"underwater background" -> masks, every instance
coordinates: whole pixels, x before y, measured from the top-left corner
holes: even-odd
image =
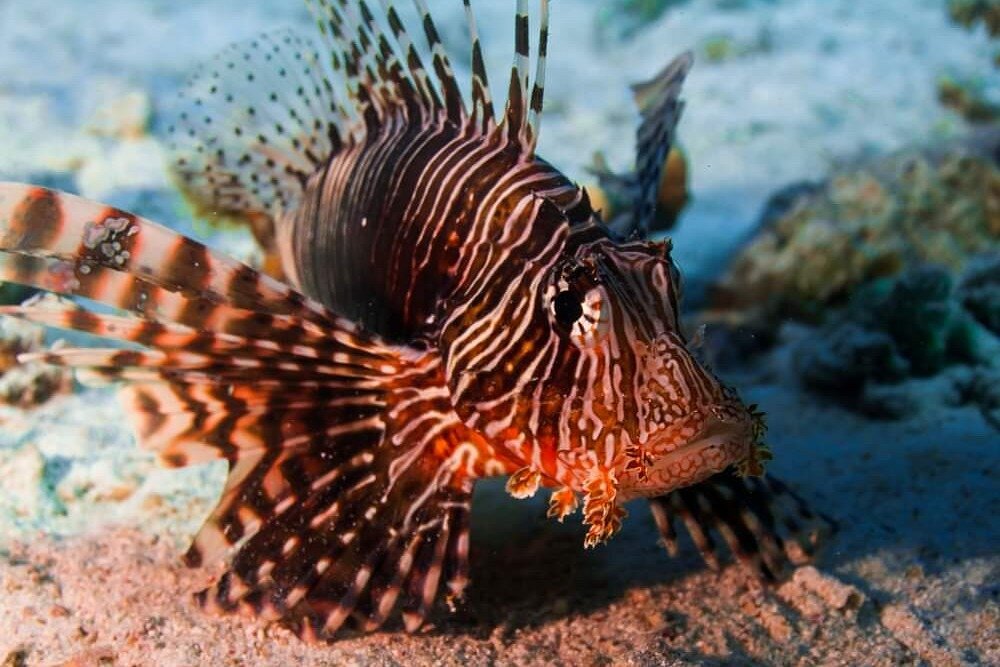
[[[674,187],[688,195],[670,202],[678,221],[670,233],[685,281],[687,328],[703,340],[701,355],[769,415],[770,468],[840,526],[818,559],[776,589],[762,589],[735,568],[706,572],[689,543],[678,558],[668,558],[644,509],[635,507],[622,535],[597,551],[582,551],[580,525],[544,522],[544,504],[512,501],[498,484],[476,490],[471,601],[455,616],[441,609],[429,634],[382,633],[319,647],[305,646],[280,627],[244,619],[205,617],[188,599],[208,575],[180,567],[178,556],[218,496],[224,472],[220,465],[168,472],[135,447],[130,426],[110,388],[86,385],[47,367],[12,363],[18,352],[81,337],[0,322],[0,664],[442,664],[1000,664],[1000,229],[1000,4],[994,0],[560,0],[554,2],[546,107],[538,153],[589,188],[611,215],[621,196],[593,172],[596,164],[624,173],[631,169],[637,116],[628,84],[650,78],[680,51],[693,50],[697,63],[685,86]],[[254,264],[263,262],[249,230],[195,218],[169,180],[164,118],[190,71],[230,43],[284,26],[313,34],[309,12],[296,0],[167,2],[156,0],[0,0],[0,179],[37,183],[104,201],[174,227]],[[498,81],[511,61],[513,2],[475,2],[490,72]],[[428,0],[462,81],[467,80],[465,18],[459,0]],[[30,295],[13,285],[0,285],[0,301],[14,304]]]

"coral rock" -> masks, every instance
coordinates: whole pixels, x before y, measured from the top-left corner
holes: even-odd
[[[807,188],[798,193],[779,192],[785,199],[780,206],[772,206],[780,215],[764,221],[754,239],[736,255],[727,272],[710,291],[713,309],[741,313],[745,320],[760,319],[775,323],[788,316],[816,322],[830,306],[844,303],[859,286],[879,277],[891,277],[914,265],[933,263],[955,271],[963,269],[971,258],[1000,245],[1000,170],[986,150],[1000,142],[995,136],[974,142],[978,145],[951,149],[943,155],[924,152],[906,152],[868,165],[838,170],[817,192]]]
[[[996,334],[1000,336],[1000,252],[984,257],[972,263],[963,279],[959,290],[964,307],[984,326]]]
[[[1000,0],[949,0],[948,5],[949,12],[953,21],[968,28],[972,28],[979,23],[983,23],[991,36],[1000,38]]]

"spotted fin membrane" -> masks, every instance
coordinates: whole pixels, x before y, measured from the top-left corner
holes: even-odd
[[[207,215],[245,219],[264,248],[277,252],[282,241],[275,229],[281,218],[295,210],[308,180],[337,152],[359,145],[391,123],[402,122],[414,127],[446,121],[472,127],[484,134],[497,125],[476,23],[469,0],[464,0],[472,49],[472,109],[468,110],[426,1],[414,0],[432,60],[428,70],[393,1],[381,0],[385,21],[380,22],[365,0],[306,0],[316,18],[325,48],[288,30],[265,34],[228,48],[190,77],[168,130],[179,184],[197,210]],[[549,22],[549,0],[541,0],[541,19],[535,79],[530,78],[528,0],[518,0],[515,15],[515,60],[510,74],[509,97],[500,121],[508,137],[529,157],[535,150],[541,121]]]

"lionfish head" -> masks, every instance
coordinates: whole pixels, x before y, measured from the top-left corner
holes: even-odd
[[[680,275],[670,255],[670,242],[617,244],[604,240],[579,247],[554,270],[542,298],[554,333],[563,341],[572,372],[563,375],[562,390],[568,417],[565,427],[614,472],[620,502],[636,496],[656,496],[700,481],[736,463],[756,469],[757,444],[763,425],[762,418],[697,360],[683,334],[679,323]]]
[[[579,489],[597,469],[612,481],[619,502],[638,496],[653,497],[698,482],[734,464],[756,471],[762,419],[696,359],[679,327],[680,276],[670,254],[670,242],[617,243],[606,238],[566,244],[560,257],[537,275],[524,278],[533,291],[526,293],[516,281],[502,286],[509,296],[504,307],[488,311],[493,326],[471,323],[467,336],[482,341],[477,354],[458,354],[470,364],[449,363],[459,376],[453,384],[456,407],[469,424],[551,475],[553,468],[576,476]],[[546,452],[556,452],[554,461],[546,465]]]

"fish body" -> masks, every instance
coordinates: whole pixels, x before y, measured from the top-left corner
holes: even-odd
[[[415,135],[403,130],[334,157],[326,168],[310,179],[303,194],[304,204],[277,231],[286,238],[283,267],[303,291],[378,333],[405,343],[424,337],[434,345],[450,305],[461,301],[475,278],[477,255],[498,242],[514,210],[533,197],[545,199],[562,211],[589,216],[581,191],[561,173],[541,159],[524,160],[520,150],[496,132],[485,137],[447,123]],[[373,184],[360,193],[354,189],[356,182]],[[490,259],[491,264],[503,265],[499,259]]]
[[[377,15],[365,1],[320,0],[312,6],[325,42],[320,50],[292,33],[272,33],[232,47],[192,77],[171,132],[180,183],[200,208],[250,219],[281,260],[281,282],[127,212],[31,186],[0,184],[0,278],[91,299],[125,311],[124,316],[9,306],[7,315],[140,344],[144,350],[56,350],[40,356],[50,363],[82,367],[119,381],[140,441],[173,467],[224,457],[230,470],[223,496],[185,557],[194,566],[234,550],[228,570],[200,600],[222,610],[244,609],[286,622],[306,638],[332,638],[352,616],[363,630],[377,629],[398,610],[408,630],[421,626],[442,584],[459,597],[468,582],[469,512],[475,480],[504,474],[515,498],[551,489],[550,515],[561,520],[581,505],[590,547],[618,531],[627,499],[647,497],[668,546],[675,545],[674,519],[682,519],[708,560],[714,560],[710,530],[716,530],[741,560],[773,578],[787,560],[777,518],[789,502],[799,518],[813,515],[776,480],[741,476],[761,469],[763,418],[698,362],[689,350],[679,322],[680,278],[668,242],[647,241],[664,163],[681,109],[678,92],[692,61],[683,55],[641,88],[636,210],[614,229],[604,224],[584,191],[534,152],[542,115],[549,3],[541,0],[535,75],[531,83],[528,2],[519,0],[515,16],[515,56],[505,109],[497,120],[470,3],[465,3],[473,49],[472,103],[463,98],[425,2],[415,0],[432,60],[427,69],[392,1]]]

